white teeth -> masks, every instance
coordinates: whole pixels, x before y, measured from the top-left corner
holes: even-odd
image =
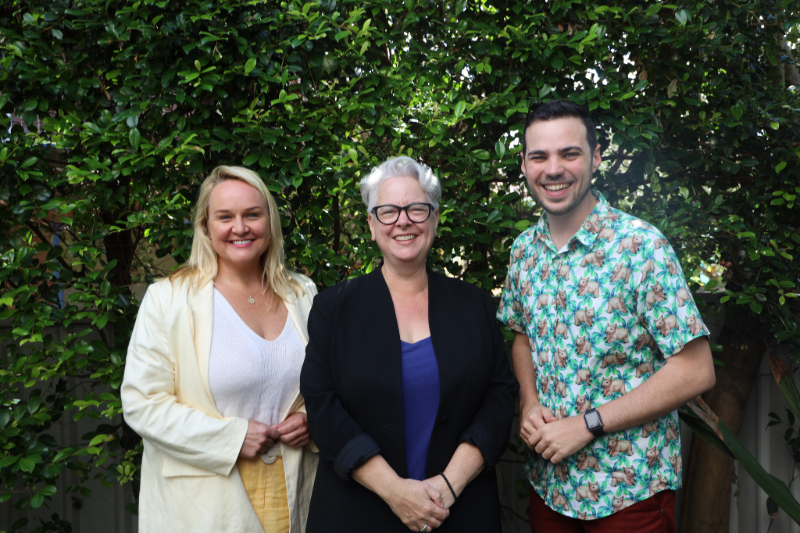
[[[242,244],[246,244],[252,242],[252,240],[243,240],[239,241],[232,241],[233,244],[241,245]]]
[[[412,240],[413,239],[417,237],[414,235],[402,235],[394,238],[395,240],[402,241]]]
[[[571,185],[569,184],[558,184],[554,185],[544,186],[545,189],[549,191],[554,192],[562,190],[567,188]]]

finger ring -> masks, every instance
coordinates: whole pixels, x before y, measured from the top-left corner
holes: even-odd
[[[426,523],[419,531],[422,533],[428,531],[428,526]]]

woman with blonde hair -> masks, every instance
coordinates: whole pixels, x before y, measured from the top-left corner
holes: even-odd
[[[280,220],[276,203],[260,177],[246,168],[219,166],[201,184],[194,220],[194,236],[190,259],[167,278],[152,284],[143,298],[129,346],[121,394],[125,421],[144,439],[139,510],[140,532],[304,532],[317,461],[298,384],[308,338],[306,322],[316,289],[309,278],[286,270]]]

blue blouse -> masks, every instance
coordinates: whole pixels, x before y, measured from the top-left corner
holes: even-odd
[[[402,364],[402,394],[405,447],[409,479],[424,480],[429,444],[440,402],[440,387],[438,363],[430,337],[414,343],[401,342]]]

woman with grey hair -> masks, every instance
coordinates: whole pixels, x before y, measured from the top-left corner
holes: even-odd
[[[301,392],[306,401],[310,428],[321,455],[309,511],[307,533],[341,532],[464,531],[500,532],[501,528],[495,467],[507,444],[514,412],[514,400],[518,385],[509,367],[490,295],[475,286],[432,271],[426,264],[439,221],[440,183],[431,170],[408,157],[396,157],[378,166],[361,183],[371,234],[383,253],[383,263],[370,274],[338,284],[316,296],[309,318],[309,342],[301,376]]]

